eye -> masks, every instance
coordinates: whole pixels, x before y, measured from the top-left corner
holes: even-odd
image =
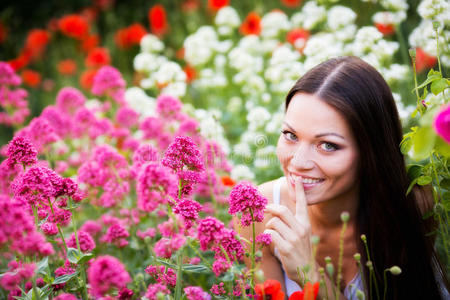
[[[337,145],[333,143],[327,142],[322,142],[319,146],[321,150],[324,150],[326,152],[332,152],[337,150],[341,148]]]
[[[297,141],[297,138],[295,134],[287,130],[283,130],[282,133],[287,140],[290,141]]]

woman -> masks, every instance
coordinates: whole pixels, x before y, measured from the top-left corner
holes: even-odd
[[[257,226],[257,234],[264,232],[272,234],[272,247],[263,250],[263,257],[260,266],[266,277],[280,281],[288,295],[299,289],[302,280],[297,274],[297,269],[310,264],[309,281],[320,281],[318,269],[325,266],[325,257],[330,256],[336,270],[339,257],[339,243],[342,224],[340,217],[345,210],[350,216],[343,240],[344,244],[342,275],[339,288],[341,299],[356,299],[356,289],[364,290],[364,281],[369,282],[367,267],[361,278],[353,254],[360,253],[363,267],[367,261],[366,251],[360,237],[363,233],[367,238],[370,255],[381,296],[384,290],[383,271],[397,264],[403,272],[397,276],[388,276],[387,299],[439,299],[449,294],[443,289],[449,285],[434,251],[432,239],[426,237],[428,228],[420,216],[425,197],[417,197],[415,193],[405,194],[409,183],[399,145],[402,138],[402,131],[395,103],[387,83],[374,68],[355,56],[331,59],[315,67],[298,80],[286,97],[286,113],[277,147],[277,152],[285,177],[261,185],[259,190],[269,201],[264,222]],[[314,263],[310,238],[313,234],[319,236]],[[333,284],[336,280],[336,271],[334,277],[326,279],[328,294],[332,295]],[[245,237],[250,238],[251,232],[247,229],[241,231]],[[321,289],[320,300],[326,292]]]

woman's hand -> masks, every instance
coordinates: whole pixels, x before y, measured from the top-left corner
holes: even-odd
[[[310,239],[311,235],[311,225],[309,219],[307,208],[306,199],[301,176],[295,181],[295,190],[296,206],[295,215],[285,206],[273,204],[266,206],[266,212],[270,218],[266,225],[265,233],[271,233],[272,240],[279,253],[282,265],[288,277],[303,286],[297,272],[297,269],[301,270],[304,266],[309,265],[310,272],[309,280],[314,282],[319,280],[318,274],[315,261],[313,261],[312,250]]]

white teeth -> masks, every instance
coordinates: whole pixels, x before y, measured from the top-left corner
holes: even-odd
[[[317,183],[323,181],[320,179],[314,179],[308,178],[304,178],[303,177],[302,182],[308,184],[312,184]],[[297,179],[298,181],[298,176],[291,174],[291,176],[294,181],[294,183]]]

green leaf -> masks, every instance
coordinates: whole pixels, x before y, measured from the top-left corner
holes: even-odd
[[[431,127],[432,126],[426,126],[418,129],[416,133],[413,138],[413,144],[412,151],[411,155],[413,159],[417,161],[422,160],[428,157],[433,149],[436,137],[436,135]]]
[[[412,147],[412,139],[408,137],[403,139],[400,145],[400,149],[403,154],[406,156]]]
[[[235,276],[233,272],[227,272],[221,279],[221,281],[226,282],[230,282],[234,280]]]
[[[414,178],[416,179],[412,180],[407,190],[406,195],[408,195],[411,191],[413,187],[414,187],[418,180],[418,178]]]
[[[422,173],[423,166],[422,165],[414,164],[412,165],[408,165],[407,168],[407,173],[408,177],[411,181],[419,177]]]
[[[208,268],[204,265],[198,264],[200,265],[194,265],[186,264],[182,266],[183,271],[189,272],[200,273],[208,273],[210,272],[209,268]]]
[[[90,253],[85,253],[87,254],[83,254],[81,258],[77,261],[77,264],[81,265],[86,263],[88,261],[94,257],[94,254]]]
[[[440,73],[436,73],[438,74],[429,74],[426,80],[416,88],[415,88],[411,91],[414,93],[415,91],[424,87],[430,83],[435,81],[441,79],[442,77]]]
[[[60,284],[64,283],[68,281],[74,277],[78,275],[78,271],[71,274],[67,274],[60,276],[56,278],[55,279],[52,283],[53,284]]]
[[[432,182],[432,177],[430,176],[420,176],[417,181],[418,184],[424,186],[422,185],[427,185]]]
[[[68,248],[68,251],[67,256],[68,260],[72,263],[77,264],[78,261],[82,258],[83,254],[82,252],[77,249],[73,248]]]
[[[440,183],[441,188],[443,188],[449,190],[450,188],[450,179],[446,178],[445,178],[441,180]]]
[[[48,264],[48,257],[46,257],[37,263],[37,269],[36,273],[38,274],[42,274],[43,275],[47,274]]]
[[[430,88],[432,93],[435,95],[437,95],[443,91],[448,87],[446,79],[440,78],[442,79],[437,80],[433,82],[432,83]]]
[[[156,261],[166,266],[171,268],[175,269],[179,268],[177,266],[166,261],[161,259],[156,259]]]
[[[441,155],[446,157],[450,157],[450,144],[449,144],[439,136],[437,136],[435,146],[436,151],[438,151]]]

